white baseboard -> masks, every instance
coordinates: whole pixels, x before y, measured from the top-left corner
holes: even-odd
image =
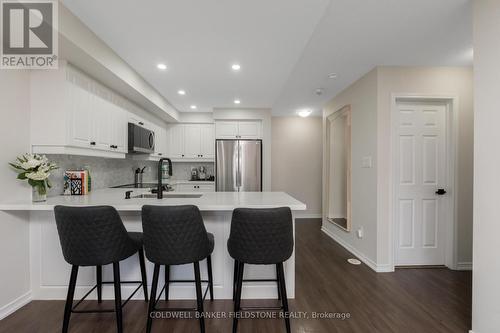
[[[394,270],[392,266],[388,264],[378,264],[356,249],[351,245],[346,242],[323,226],[322,226],[321,230],[336,242],[342,246],[348,251],[350,252],[369,267],[376,272],[380,273],[385,272],[393,272]]]
[[[300,212],[296,212],[295,214],[295,218],[319,218],[317,219],[322,218],[322,214],[320,213],[305,213],[301,214]]]
[[[0,320],[1,320],[8,316],[22,307],[27,304],[32,300],[32,296],[31,291],[28,291],[28,292],[22,295],[16,299],[7,304],[0,308]]]
[[[467,271],[473,270],[472,269],[472,262],[457,262],[456,266],[456,270]]]

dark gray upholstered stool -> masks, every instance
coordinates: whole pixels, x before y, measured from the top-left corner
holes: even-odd
[[[235,261],[234,272],[234,286],[233,293],[235,313],[244,310],[250,310],[256,308],[241,308],[242,283],[246,281],[276,281],[278,288],[278,297],[281,301],[282,306],[276,308],[284,311],[286,331],[290,333],[290,321],[288,315],[288,306],[283,264],[292,255],[294,243],[293,236],[292,214],[288,207],[269,209],[252,209],[242,208],[233,210],[230,235],[228,242],[228,252]],[[243,280],[244,264],[265,265],[276,265],[277,276],[276,280],[263,279],[259,280]],[[237,332],[238,316],[233,318],[233,333]]]
[[[206,231],[200,211],[196,206],[189,205],[177,206],[155,206],[145,205],[142,209],[142,219],[146,256],[154,265],[154,271],[147,320],[147,333],[151,332],[152,322],[151,313],[155,311],[182,311],[191,310],[203,314],[203,302],[208,290],[213,301],[213,285],[211,257],[214,247],[214,236]],[[195,283],[197,299],[197,308],[190,309],[180,308],[158,309],[156,305],[165,290],[165,300],[168,300],[169,282],[184,282]],[[195,280],[170,280],[169,274],[171,265],[183,265],[184,264],[193,263]],[[165,266],[165,286],[156,297],[160,269],[161,265]],[[199,262],[207,258],[208,280],[201,280]],[[201,332],[205,332],[204,319],[202,314],[199,319]],[[201,282],[208,282],[207,290],[202,296]]]
[[[64,315],[62,333],[68,332],[69,322],[72,313],[116,312],[117,330],[122,333],[122,308],[142,286],[144,290],[145,301],[148,301],[146,273],[142,239],[142,233],[132,232],[127,232],[117,211],[112,207],[108,206],[86,207],[74,207],[56,206],[54,209],[56,222],[64,258],[72,267]],[[75,310],[78,306],[93,290],[97,289],[98,302],[102,303],[102,284],[114,284],[115,298],[115,309]],[[79,266],[96,266],[97,277],[96,275],[97,284],[73,307],[73,300]],[[142,281],[120,281],[119,262],[131,256],[137,252],[139,257]],[[122,305],[121,294],[121,283],[138,283],[139,285],[128,299]],[[102,266],[113,263],[114,282],[102,282]]]

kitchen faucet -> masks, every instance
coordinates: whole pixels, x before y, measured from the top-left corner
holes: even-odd
[[[162,166],[164,161],[168,161],[168,172],[169,176],[172,176],[172,163],[170,159],[168,158],[160,158],[159,162],[158,163],[158,182],[157,199],[163,199],[163,194],[162,175]]]

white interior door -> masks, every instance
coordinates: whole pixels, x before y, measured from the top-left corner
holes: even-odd
[[[447,202],[447,195],[435,193],[440,189],[447,190],[447,174],[446,105],[442,104],[418,103],[400,103],[398,107],[396,158],[396,172],[395,233],[395,265],[445,265],[445,243],[446,217],[450,206]]]

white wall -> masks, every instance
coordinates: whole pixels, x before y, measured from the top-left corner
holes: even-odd
[[[297,215],[307,217],[321,217],[322,201],[321,187],[322,181],[321,175],[322,165],[322,119],[318,117],[301,118],[297,117],[272,117],[272,180],[271,191],[285,191],[297,199],[303,202],[307,205],[307,210]]]
[[[0,140],[3,144],[0,156],[0,183],[2,187],[0,194],[0,200],[30,198],[31,192],[29,186],[16,179],[16,174],[7,164],[17,156],[30,151],[29,116],[29,72],[20,70],[0,70],[0,114],[3,118],[0,122]],[[18,212],[8,213],[0,211],[0,319],[30,300],[29,244],[29,214],[25,212]]]
[[[338,240],[356,251],[358,256],[375,265],[376,261],[377,233],[377,207],[376,203],[377,193],[377,168],[376,164],[371,168],[361,168],[362,157],[369,156],[376,162],[377,152],[377,70],[374,69],[340,93],[331,101],[326,106],[323,113],[323,142],[326,142],[326,128],[328,124],[327,117],[347,105],[351,105],[351,151],[352,185],[352,210],[351,232],[347,232],[329,222],[323,216],[323,228]],[[323,147],[324,164],[323,171],[323,179],[326,179],[326,160],[330,157],[326,143]],[[362,240],[356,237],[356,232],[358,228],[363,228],[365,236]],[[323,183],[323,200],[326,198],[327,185]],[[324,201],[323,208],[328,207]]]
[[[380,271],[390,270],[392,266],[391,213],[391,191],[390,187],[392,162],[391,149],[391,109],[392,95],[405,94],[428,96],[444,96],[457,97],[459,102],[458,118],[457,171],[456,177],[458,181],[457,206],[457,262],[465,266],[470,265],[472,258],[472,223],[473,159],[473,126],[472,69],[465,67],[454,68],[448,67],[377,67],[338,95],[328,104],[324,111],[324,119],[344,106],[350,104],[352,109],[352,233],[347,233],[324,220],[324,226],[330,234],[363,258],[367,258],[368,264]],[[371,156],[373,160],[373,169],[363,169],[360,165],[362,156]],[[358,239],[354,233],[361,226],[364,230],[364,239]],[[323,151],[326,159],[329,152]]]
[[[472,330],[476,333],[491,333],[500,331],[500,261],[499,257],[500,249],[500,204],[499,196],[500,180],[500,132],[499,128],[500,120],[500,68],[499,64],[500,54],[500,2],[496,0],[476,0],[474,7],[474,87],[475,91],[474,104],[475,109],[474,154],[474,219],[473,242],[473,293],[472,316]]]
[[[472,235],[473,171],[473,107],[472,68],[466,67],[378,67],[378,172],[378,244],[377,263],[382,264],[390,264],[392,246],[389,236],[391,231],[390,224],[390,207],[391,193],[390,188],[391,166],[391,153],[390,149],[391,137],[391,99],[393,94],[409,94],[425,96],[445,96],[458,98],[458,133],[456,170],[457,190],[457,261],[462,266],[470,265],[472,260]]]

